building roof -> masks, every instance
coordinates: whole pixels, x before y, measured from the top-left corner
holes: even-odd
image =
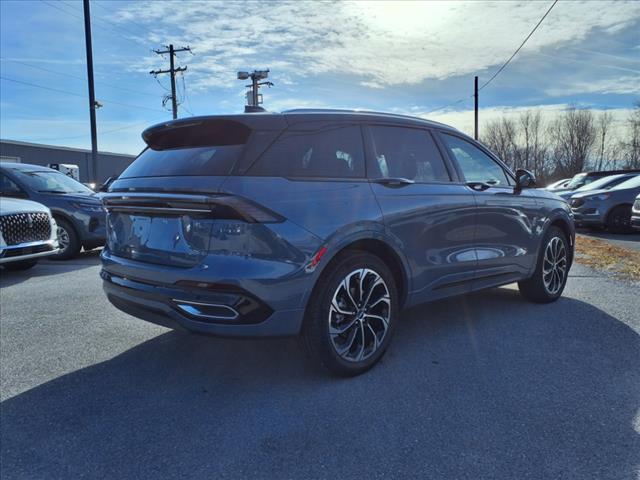
[[[42,144],[20,141],[12,140],[0,139],[0,144],[7,144],[11,145],[32,147],[39,148],[52,149],[64,151],[69,151],[81,153],[91,153],[91,150],[78,148],[60,146],[54,145]],[[129,158],[135,158],[135,155],[133,155],[118,153],[102,151],[98,151],[98,155],[108,155],[119,156]]]

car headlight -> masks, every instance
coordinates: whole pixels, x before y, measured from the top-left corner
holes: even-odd
[[[100,204],[88,203],[74,202],[70,205],[72,205],[77,208],[87,212],[105,212],[105,211],[104,207]]]
[[[611,196],[611,194],[607,193],[603,193],[605,194],[600,194],[588,197],[590,199],[594,199],[602,201],[609,199]]]

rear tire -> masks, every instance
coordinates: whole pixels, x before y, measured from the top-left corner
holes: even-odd
[[[393,274],[381,259],[367,252],[349,251],[334,260],[318,281],[308,307],[301,336],[302,345],[315,364],[341,376],[354,376],[364,373],[376,364],[384,354],[391,340],[399,314],[398,294]]]
[[[612,233],[628,233],[632,231],[631,224],[631,219],[632,209],[631,205],[620,205],[613,208],[607,217],[606,225],[608,230]]]
[[[13,271],[21,271],[29,269],[33,267],[38,263],[38,259],[32,259],[30,260],[26,260],[7,263],[2,265],[6,270]]]
[[[526,299],[538,303],[548,303],[556,301],[562,294],[566,284],[570,263],[570,247],[565,234],[560,228],[552,226],[545,233],[533,277],[518,283],[519,290]]]
[[[64,260],[73,258],[79,253],[82,246],[78,235],[71,223],[64,219],[58,217],[55,219],[58,227],[57,233],[58,235],[58,240],[60,247],[60,252],[50,258],[54,260]]]

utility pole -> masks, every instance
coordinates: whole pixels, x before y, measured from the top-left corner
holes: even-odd
[[[170,54],[170,68],[167,70],[160,70],[150,71],[149,73],[155,76],[159,74],[169,73],[171,81],[171,91],[172,109],[173,119],[177,119],[177,103],[175,79],[175,74],[187,70],[187,67],[174,67],[174,60],[177,52],[187,51],[192,52],[189,46],[176,49],[171,43],[165,50],[154,50],[156,54],[162,55],[166,53]]]
[[[479,135],[478,128],[478,76],[475,76],[474,81],[474,140],[478,140]]]
[[[89,96],[90,116],[91,138],[91,180],[97,183],[99,181],[97,173],[97,147],[96,104],[94,86],[93,64],[92,51],[92,42],[91,29],[89,0],[83,0],[86,51],[87,65],[87,72]]]

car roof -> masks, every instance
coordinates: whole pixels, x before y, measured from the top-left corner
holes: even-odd
[[[459,133],[457,129],[441,123],[411,116],[390,113],[354,110],[326,109],[296,109],[279,112],[262,112],[224,115],[212,115],[192,117],[168,121],[153,125],[147,128],[142,135],[145,140],[151,135],[176,128],[194,126],[204,126],[208,123],[223,120],[241,123],[252,129],[282,129],[289,125],[299,123],[316,121],[323,122],[332,122],[357,121],[428,127],[441,129]]]
[[[57,170],[44,166],[40,165],[21,163],[5,162],[0,163],[0,168],[7,168],[19,170],[32,171],[52,171],[57,172]]]

